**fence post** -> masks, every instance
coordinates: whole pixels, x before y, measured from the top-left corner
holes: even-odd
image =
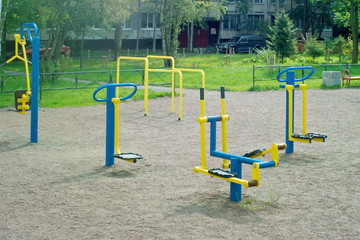
[[[255,87],[255,65],[253,65],[253,87]]]
[[[1,92],[4,92],[4,76],[3,77],[2,75],[0,84]]]
[[[112,70],[109,70],[109,74],[110,72],[109,77],[109,83],[112,83]]]
[[[78,73],[76,73],[75,80],[75,87],[77,90],[78,86]]]

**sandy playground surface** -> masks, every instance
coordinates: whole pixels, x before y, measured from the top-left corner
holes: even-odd
[[[23,116],[5,108],[0,111],[0,239],[213,239],[360,239],[360,88],[351,88],[336,90],[308,90],[308,131],[329,135],[325,143],[295,143],[295,153],[289,154],[281,153],[279,168],[262,169],[261,187],[243,189],[243,203],[236,203],[229,200],[229,182],[192,172],[192,168],[199,165],[199,125],[195,120],[199,115],[199,91],[187,89],[184,93],[184,119],[178,122],[177,114],[170,114],[170,98],[149,100],[149,116],[144,117],[143,101],[129,101],[121,105],[121,148],[123,152],[135,152],[143,155],[144,159],[135,164],[117,160],[114,166],[105,169],[105,105],[78,108],[42,109],[39,113],[39,144],[29,143],[29,114]],[[284,143],[285,109],[285,91],[268,91],[264,92],[226,92],[227,113],[231,116],[228,126],[229,153],[242,154],[260,148],[269,148],[272,142]],[[220,115],[220,93],[216,91],[206,91],[206,115]],[[221,160],[208,157],[209,167],[221,167]],[[250,168],[245,164],[243,171],[245,180],[250,178]],[[297,110],[300,110],[300,94],[296,95]]]

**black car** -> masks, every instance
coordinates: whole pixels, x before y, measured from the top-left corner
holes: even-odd
[[[226,53],[250,53],[254,52],[255,49],[266,49],[266,39],[260,36],[246,35],[248,36],[240,36],[231,38],[228,42],[225,42],[220,44],[216,46],[219,52]]]

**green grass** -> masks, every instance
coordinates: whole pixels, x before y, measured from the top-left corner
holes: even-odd
[[[39,103],[39,107],[57,108],[64,107],[75,107],[88,106],[100,104],[104,104],[105,103],[96,102],[93,98],[93,93],[95,89],[70,89],[68,90],[42,91],[41,95],[41,99]],[[4,93],[0,95],[1,98],[0,107],[13,107],[15,103],[14,102],[14,93]],[[171,92],[156,92],[149,89],[149,99],[154,98],[167,96],[171,96]],[[136,101],[144,99],[144,90],[138,90],[137,93],[130,99]],[[97,94],[97,98],[102,99],[106,98],[106,90],[102,90]],[[126,96],[131,93],[132,90],[128,89],[122,89],[121,92],[120,97]]]
[[[203,54],[201,55],[177,55],[175,64],[177,68],[200,69],[204,71],[206,76],[206,90],[218,90],[220,86],[224,86],[228,91],[255,91],[278,90],[280,85],[276,80],[264,81],[257,81],[253,87],[253,65],[260,66],[266,66],[266,64],[260,55],[248,54],[238,54],[229,56],[224,54]],[[53,78],[47,77],[43,79],[43,89],[60,88],[89,87],[95,87],[99,86],[99,82],[108,82],[111,76],[113,82],[116,82],[116,62],[111,59],[105,60],[105,58],[89,59],[83,59],[83,68],[80,68],[80,60],[76,58],[71,58],[67,59],[62,59],[60,66],[53,69],[53,72],[76,72],[99,71],[108,71],[101,73],[86,73],[77,75],[73,73],[70,73]],[[79,106],[92,105],[96,103],[91,96],[94,89],[78,89],[74,90],[43,91],[40,106],[45,107]],[[287,59],[283,65],[289,66],[302,65],[313,65],[316,70],[314,75],[317,79],[309,79],[305,81],[311,89],[318,89],[323,88],[321,78],[321,74],[324,69],[313,64],[310,59],[302,55],[295,55],[291,59]],[[201,74],[197,73],[183,72],[183,88],[198,89],[201,85]],[[143,80],[142,71],[121,72],[120,78],[120,82],[130,82],[141,85],[143,84]],[[11,91],[26,88],[24,77],[7,78],[3,85],[7,91]],[[149,84],[170,84],[171,80],[171,73],[149,73]],[[273,68],[266,67],[256,70],[256,78],[269,79],[275,78],[278,70]],[[121,63],[121,70],[143,69],[144,61],[123,60]],[[24,72],[23,62],[15,61],[0,69],[0,73],[4,71]],[[13,94],[0,94],[0,107],[9,106],[13,105]],[[150,68],[163,68],[164,64],[164,60],[154,59],[150,59]],[[331,62],[327,62],[322,58],[315,59],[317,64],[324,64],[329,63],[338,64],[337,58],[333,57]],[[352,75],[360,75],[360,66],[351,66],[351,71]],[[168,93],[151,93],[149,97],[154,98],[161,96],[168,96]],[[108,52],[93,52],[90,54],[100,56],[108,56]],[[143,94],[141,90],[135,96],[135,100],[143,99]],[[87,81],[79,81],[76,87],[73,79],[85,80]],[[341,71],[340,67],[335,67],[336,68],[327,70]],[[351,84],[355,86],[360,85],[358,81]],[[175,73],[177,86],[179,77]],[[123,56],[127,56],[126,50]],[[112,76],[109,75],[112,70]]]

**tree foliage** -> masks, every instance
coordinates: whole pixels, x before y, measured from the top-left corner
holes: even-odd
[[[315,38],[311,38],[305,42],[305,52],[308,56],[312,57],[313,61],[314,62],[315,62],[315,58],[318,57],[323,56],[325,53],[325,47],[322,43],[317,41]]]
[[[280,57],[282,62],[284,59],[284,57],[288,57],[296,53],[296,41],[293,37],[295,30],[294,26],[288,15],[283,11],[276,16],[274,26],[270,27],[268,36],[270,40],[268,42],[269,48],[277,53],[278,57]]]
[[[340,26],[346,27],[350,27],[352,38],[353,47],[352,54],[352,62],[354,63],[358,62],[359,58],[359,46],[358,41],[359,41],[358,37],[359,33],[359,16],[360,0],[336,1],[338,0],[329,0],[334,13],[336,25],[337,24]],[[324,0],[316,0],[319,1],[326,1]]]
[[[163,49],[164,54],[170,56],[175,56],[177,49],[179,45],[178,38],[182,26],[190,23],[196,21],[201,21],[208,13],[212,12],[220,17],[224,12],[222,1],[215,2],[207,0],[198,1],[194,0],[162,0],[160,9],[161,23],[161,30]]]

